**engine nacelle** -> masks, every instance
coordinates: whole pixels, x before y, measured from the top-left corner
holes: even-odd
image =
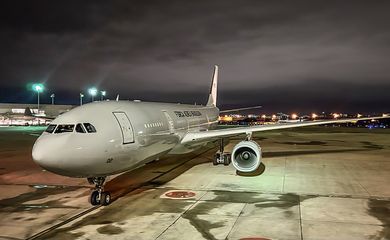
[[[233,165],[236,169],[237,170],[241,172],[252,172],[256,170],[257,170],[260,165],[261,161],[261,149],[259,145],[255,142],[253,141],[241,141],[234,147],[231,156],[231,158]]]

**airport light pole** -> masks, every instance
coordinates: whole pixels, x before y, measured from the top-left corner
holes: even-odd
[[[51,97],[50,95],[52,101],[51,102],[52,105],[54,105],[54,101],[55,95],[54,92],[52,95],[51,93]]]
[[[38,108],[37,112],[38,110],[37,114],[39,114],[40,104],[40,93],[43,92],[44,88],[43,84],[37,83],[35,85],[34,83],[32,87],[35,92],[37,92],[37,110]]]
[[[82,93],[80,93],[80,106],[83,105],[83,100],[84,94]]]
[[[101,101],[103,101],[103,100],[106,95],[106,91],[101,91]]]
[[[97,94],[97,89],[95,88],[90,88],[88,91],[91,96],[92,103],[94,100],[94,98]]]

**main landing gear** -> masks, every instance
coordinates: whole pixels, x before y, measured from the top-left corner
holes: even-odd
[[[95,188],[92,192],[89,199],[90,203],[95,206],[96,205],[103,205],[105,206],[111,203],[111,196],[109,192],[104,192],[103,189],[103,185],[105,181],[105,177],[92,177],[87,179],[90,184],[95,184]]]
[[[222,165],[228,166],[231,162],[231,154],[229,153],[224,152],[224,140],[222,139],[220,139],[219,145],[219,149],[214,156],[213,163],[213,165],[224,164]]]

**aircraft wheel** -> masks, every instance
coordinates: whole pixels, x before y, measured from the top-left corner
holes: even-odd
[[[214,156],[213,163],[214,167],[216,165],[218,165],[216,158]]]
[[[104,206],[109,205],[111,202],[111,196],[109,192],[103,192],[101,196],[101,201],[102,199],[101,204]]]
[[[92,192],[90,196],[90,200],[89,198],[91,204],[95,206],[100,204],[99,194],[100,193],[96,190]]]
[[[214,154],[213,163],[213,165],[218,165],[218,160],[220,157],[219,153],[215,153],[217,154]]]
[[[231,160],[231,155],[229,154],[225,154],[224,157],[224,165],[227,166],[230,164]]]

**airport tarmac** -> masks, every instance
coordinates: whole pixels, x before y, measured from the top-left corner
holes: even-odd
[[[373,130],[318,127],[258,133],[253,137],[262,147],[265,170],[261,175],[249,177],[237,176],[233,166],[213,166],[211,160],[215,149],[207,149],[202,153],[170,157],[154,162],[134,171],[111,177],[106,186],[116,200],[108,207],[91,207],[87,201],[91,185],[84,179],[75,179],[58,176],[44,171],[34,164],[31,159],[32,144],[42,130],[35,128],[0,128],[0,238],[7,239],[238,239],[390,239],[390,132],[387,128]],[[239,140],[233,139],[229,147]]]

